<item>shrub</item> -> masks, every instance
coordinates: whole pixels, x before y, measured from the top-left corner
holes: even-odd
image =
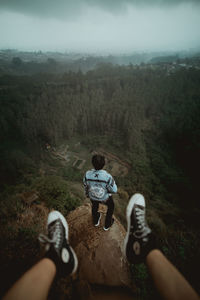
[[[76,181],[80,182],[81,181],[82,183],[83,174],[78,170],[72,167],[68,167],[70,168],[65,168],[61,169],[61,176],[65,178],[65,180]]]
[[[60,211],[64,214],[66,214],[80,205],[80,200],[71,196],[68,190],[67,184],[65,180],[58,176],[46,176],[48,177],[38,179],[36,186],[40,194],[40,198],[44,201],[49,208],[52,208]]]
[[[129,200],[129,196],[127,192],[121,188],[118,188],[118,193],[120,198],[125,201],[127,202]]]
[[[17,215],[23,211],[24,211],[24,207],[22,202],[20,198],[18,196],[14,195],[12,196],[8,196],[3,199],[1,199],[0,204],[0,216],[1,222],[7,222],[8,218],[12,218],[12,219],[17,217]]]
[[[137,293],[138,299],[157,299],[154,287],[153,286],[152,282],[146,267],[145,264],[140,264],[136,265],[131,265],[131,272],[134,283],[135,282],[137,289]]]

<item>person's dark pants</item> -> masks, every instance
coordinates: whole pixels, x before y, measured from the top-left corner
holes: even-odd
[[[110,196],[106,202],[100,202],[92,200],[91,199],[92,207],[92,212],[93,220],[94,224],[96,224],[98,220],[99,216],[98,208],[100,203],[105,205],[109,208],[107,208],[107,212],[105,220],[105,227],[110,227],[112,223],[112,217],[114,210],[114,204],[112,196]]]

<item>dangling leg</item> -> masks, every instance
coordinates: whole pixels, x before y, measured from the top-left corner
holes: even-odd
[[[127,221],[127,233],[124,242],[124,251],[128,261],[133,264],[145,262],[154,282],[155,286],[163,299],[168,300],[198,300],[200,299],[198,295],[179,271],[168,260],[160,250],[156,249],[155,241],[151,230],[146,222],[145,213],[146,204],[143,195],[138,193],[132,196],[127,207],[126,213]]]
[[[6,294],[3,300],[27,300],[25,299],[34,300],[43,300],[47,299],[48,293],[50,289],[52,283],[55,277],[56,273],[60,276],[67,276],[76,272],[78,265],[78,261],[76,255],[74,251],[70,245],[68,239],[68,225],[66,220],[60,212],[56,211],[49,212],[47,223],[48,231],[48,236],[41,234],[39,236],[39,240],[47,245],[45,257],[42,259],[24,274],[9,290]]]
[[[12,286],[3,299],[4,300],[24,300],[28,299],[33,300],[37,299],[39,300],[43,300],[47,299],[48,293],[56,273],[56,266],[53,261],[47,258],[44,258],[40,261],[29,270]]]

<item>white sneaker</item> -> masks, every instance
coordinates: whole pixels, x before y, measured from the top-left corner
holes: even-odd
[[[39,236],[39,241],[46,244],[46,253],[45,257],[47,257],[54,261],[58,271],[61,271],[62,275],[66,275],[73,274],[76,272],[78,265],[78,260],[74,251],[69,244],[68,239],[68,225],[66,220],[62,214],[58,211],[53,211],[49,213],[47,222],[48,236],[41,234]]]

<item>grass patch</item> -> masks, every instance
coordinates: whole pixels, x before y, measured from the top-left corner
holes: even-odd
[[[135,265],[131,265],[131,272],[133,279],[133,280],[136,285],[137,289],[137,293],[138,299],[144,299],[148,300],[152,299],[159,299],[154,287],[146,266],[145,264],[139,264]]]
[[[37,184],[36,182],[37,191],[38,189],[40,195],[40,199],[45,202],[46,206],[51,209],[55,209],[58,210],[65,215],[70,211],[74,209],[78,206],[80,205],[80,200],[71,196],[68,189],[67,183],[65,180],[58,176],[49,176],[42,178],[38,179]]]
[[[82,182],[83,177],[84,173],[82,170],[82,172],[77,169],[73,167],[69,167],[67,168],[68,167],[60,169],[60,176],[61,176],[66,180],[73,181]]]
[[[1,223],[5,223],[9,220],[7,219],[12,219],[17,217],[17,215],[23,212],[25,208],[19,196],[15,195],[11,195],[1,199],[0,204],[0,215]]]

